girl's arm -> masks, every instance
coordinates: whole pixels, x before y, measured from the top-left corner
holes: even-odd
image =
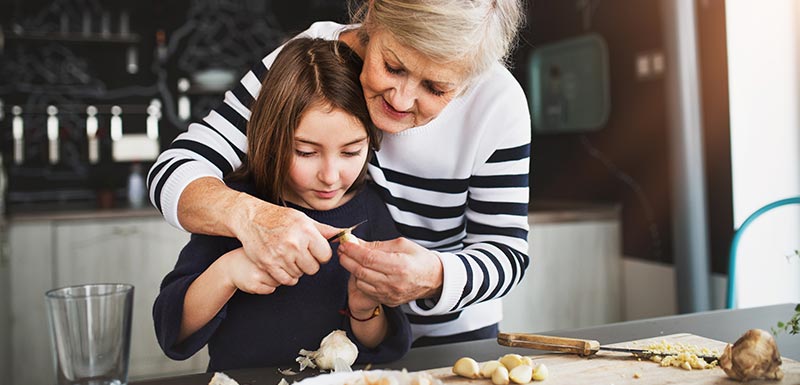
[[[380,303],[369,298],[362,292],[356,288],[355,277],[351,275],[348,284],[348,308],[351,316],[350,321],[351,330],[361,344],[371,349],[379,345],[385,338],[388,333],[389,323],[383,307]],[[376,316],[373,316],[376,312],[380,313]]]
[[[242,247],[226,253],[212,264],[189,286],[184,299],[182,316],[178,342],[182,341],[203,327],[218,313],[238,289],[253,294],[271,294],[279,284],[264,272],[256,268],[254,264],[247,258]]]

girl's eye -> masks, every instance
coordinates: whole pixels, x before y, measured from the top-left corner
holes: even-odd
[[[314,155],[314,152],[307,152],[299,150],[295,150],[296,155],[300,157],[310,157]]]
[[[384,62],[384,65],[387,72],[391,74],[396,75],[402,73],[402,69],[394,68],[390,66],[389,65],[388,63]]]
[[[360,155],[361,154],[361,150],[356,150],[358,151],[346,151],[342,152],[343,155],[347,157],[356,157]]]

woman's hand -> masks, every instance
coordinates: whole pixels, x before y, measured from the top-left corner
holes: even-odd
[[[219,265],[223,276],[227,279],[229,288],[235,291],[236,289],[251,294],[258,294],[263,295],[273,293],[280,284],[264,271],[258,268],[245,254],[243,248],[237,248],[225,254],[216,261],[213,265]]]
[[[443,280],[443,269],[439,257],[434,253],[404,238],[398,238],[393,240],[380,242],[342,242],[338,249],[340,262],[351,274],[351,279],[355,278],[356,287],[377,302],[393,307],[421,298],[431,298],[439,295]]]
[[[247,256],[260,269],[266,272],[280,285],[294,285],[303,274],[312,275],[318,271],[321,263],[325,263],[331,259],[332,251],[326,237],[335,235],[339,229],[316,222],[297,210],[271,204],[242,193],[236,218],[240,218],[234,226],[234,234],[242,243]]]

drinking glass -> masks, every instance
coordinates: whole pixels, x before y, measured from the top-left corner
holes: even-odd
[[[47,292],[46,297],[51,338],[53,344],[57,385],[127,385],[134,286],[128,284],[112,283],[109,284],[87,284],[54,289]]]

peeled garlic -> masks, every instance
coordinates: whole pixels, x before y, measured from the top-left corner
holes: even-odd
[[[523,359],[521,355],[517,354],[509,353],[500,358],[499,361],[510,371],[518,366],[523,364]]]
[[[495,367],[495,370],[491,374],[491,380],[494,385],[509,385],[509,373],[507,369],[498,362],[499,365]],[[493,361],[496,362],[498,361]]]
[[[536,381],[541,381],[545,380],[548,376],[549,375],[549,371],[547,367],[543,364],[538,364],[534,369],[532,375],[532,379]]]
[[[493,373],[498,367],[503,366],[499,361],[495,360],[491,360],[485,362],[481,364],[480,373],[481,377],[486,378],[491,378]]]
[[[519,365],[512,369],[509,373],[509,378],[514,382],[518,384],[526,384],[530,382],[532,378],[533,368],[528,365]]]
[[[334,330],[321,340],[319,349],[315,351],[300,350],[300,356],[295,360],[301,364],[301,371],[307,366],[328,370],[336,368],[336,371],[347,371],[355,361],[358,355],[358,350],[355,344],[349,339],[344,331],[340,330]]]
[[[239,385],[238,382],[228,376],[222,372],[215,372],[208,385]]]
[[[454,365],[452,370],[454,374],[467,378],[480,378],[480,370],[477,362],[473,359],[469,357],[462,357],[457,360]]]

